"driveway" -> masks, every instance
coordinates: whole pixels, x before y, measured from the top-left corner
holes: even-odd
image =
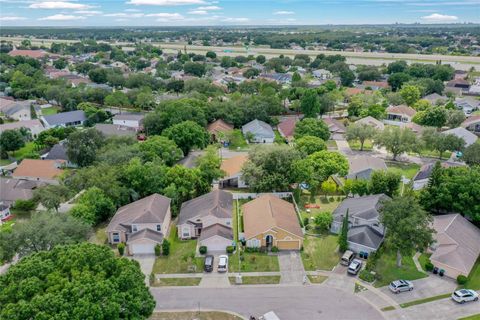
[[[338,139],[334,141],[336,142],[338,149],[338,151],[345,155],[346,155],[352,154],[352,151],[347,141],[343,138],[344,139]]]
[[[145,275],[145,282],[148,287],[149,283],[150,275],[152,272],[153,267],[155,260],[155,255],[151,254],[138,254],[140,255],[135,255],[130,258],[140,263],[140,267],[142,271]]]
[[[289,251],[287,252],[279,252],[278,258],[281,276],[280,283],[283,284],[302,284],[305,274],[304,268],[300,253],[295,251]]]
[[[456,282],[450,279],[446,278],[442,278],[438,276],[430,275],[429,277],[417,280],[411,281],[414,285],[414,290],[407,292],[403,292],[398,294],[394,294],[386,287],[379,288],[382,292],[389,296],[399,304],[421,299],[453,292],[457,286]]]

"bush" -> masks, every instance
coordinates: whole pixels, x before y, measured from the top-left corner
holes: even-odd
[[[234,246],[227,246],[226,249],[226,251],[228,254],[232,254],[234,252],[235,248]]]
[[[463,275],[459,275],[458,277],[457,275],[457,282],[459,285],[463,285],[467,283],[468,279],[467,277]]]
[[[434,267],[434,265],[429,261],[425,263],[425,270],[429,272],[433,271]]]
[[[279,251],[278,247],[274,246],[271,248],[271,252],[275,252],[273,253],[279,252]]]
[[[248,247],[246,249],[245,247],[245,252],[249,253],[253,253],[261,251],[260,250],[260,248]]]
[[[206,254],[207,252],[207,247],[205,246],[200,246],[199,249],[199,253],[202,254]]]
[[[366,264],[366,270],[370,271],[374,271],[376,266],[376,263],[378,259],[379,255],[374,251],[372,251],[369,255]]]
[[[155,254],[156,256],[160,256],[161,254],[161,245],[157,244],[154,248]]]
[[[14,204],[14,208],[23,211],[29,211],[33,210],[36,206],[36,205],[35,201],[31,200],[27,200],[17,199]]]
[[[118,251],[120,256],[123,256],[125,251],[125,244],[123,243],[119,243],[117,246]]]
[[[303,219],[303,223],[305,227],[307,227],[309,223],[309,219],[310,218],[306,217]]]
[[[362,280],[370,283],[374,281],[375,280],[375,276],[371,272],[366,270],[362,270],[359,274],[359,278]]]
[[[170,252],[170,244],[168,240],[166,239],[164,239],[162,245],[162,253],[164,256],[168,256]]]

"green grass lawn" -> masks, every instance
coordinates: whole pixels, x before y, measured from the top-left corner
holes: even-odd
[[[242,285],[261,284],[278,284],[280,281],[280,276],[242,276]],[[231,284],[236,284],[235,279],[235,277],[229,277],[229,280]]]
[[[191,278],[163,278],[155,280],[155,281],[152,285],[153,287],[170,286],[197,286],[200,284],[201,278],[199,277],[193,277]]]
[[[357,140],[350,140],[352,141],[348,141],[349,145],[352,150],[360,150],[361,145],[359,141]],[[371,151],[373,148],[373,144],[371,140],[367,139],[364,144],[363,149],[365,151]]]
[[[439,159],[439,155],[438,151],[428,150],[421,150],[420,152],[416,153],[412,153],[410,154],[417,155],[418,155],[422,157],[428,157],[435,158]],[[442,153],[442,155],[441,159],[449,159],[451,155],[451,153],[450,151],[446,151]]]
[[[107,244],[107,238],[106,229],[108,225],[107,223],[103,223],[94,228],[94,232],[90,238],[89,240],[91,243],[103,245],[101,244]]]
[[[197,242],[194,240],[188,240],[182,241],[177,238],[177,227],[172,223],[169,239],[171,245],[170,248],[170,255],[166,257],[163,256],[156,258],[153,268],[153,273],[156,274],[183,273],[189,273],[189,266],[196,266],[196,272],[202,272],[203,262],[203,258],[195,257],[195,253]]]
[[[407,308],[413,306],[430,302],[442,299],[447,298],[451,296],[451,293],[446,293],[448,294],[444,294],[430,297],[422,299],[412,301],[405,303],[400,304],[401,307],[403,308]]]
[[[240,271],[239,269],[239,258],[240,254],[238,252],[229,257],[229,272],[270,272],[279,271],[278,257],[273,255],[268,255],[264,253],[251,253],[243,252],[243,260],[240,261],[241,262]]]
[[[237,200],[235,200],[233,201],[232,212],[232,226],[234,237],[234,241],[237,242],[238,240],[238,230],[237,211],[237,204],[238,204]]]
[[[392,252],[386,250],[380,257],[377,262],[375,270],[380,278],[374,283],[374,287],[380,287],[388,285],[392,281],[400,279],[407,280],[413,280],[422,278],[427,277],[427,273],[420,272],[417,270],[412,258],[413,257],[402,257],[402,265],[400,268],[396,266],[396,254]]]
[[[320,284],[324,282],[328,277],[329,276],[315,275],[308,275],[308,278],[311,283],[316,284]]]
[[[332,270],[335,265],[339,262],[340,255],[337,251],[338,242],[338,236],[334,235],[327,235],[319,237],[306,236],[303,245],[303,250],[301,254],[304,266],[306,271],[317,270]]]
[[[476,262],[470,273],[468,277],[468,280],[464,287],[469,289],[480,290],[480,257]]]
[[[475,314],[477,315],[473,315],[465,317],[458,319],[459,320],[480,320],[480,314]]]
[[[37,152],[35,144],[33,142],[29,142],[25,144],[25,146],[14,152],[9,152],[10,155],[18,160],[22,160],[23,159],[27,156],[33,153]]]
[[[282,145],[286,144],[286,142],[285,138],[282,137],[278,130],[274,130],[275,136],[274,142],[277,144],[284,144]]]
[[[0,159],[0,166],[5,166],[11,163],[12,163],[12,161],[8,159]]]
[[[334,196],[330,196],[325,197],[324,195],[316,196],[313,203],[310,198],[310,195],[304,193],[300,198],[300,203],[298,203],[299,208],[301,211],[302,217],[310,217],[315,215],[321,212],[333,212],[339,205],[345,197],[336,195]],[[314,203],[320,206],[317,208],[310,208],[311,213],[306,213],[305,204],[312,204]],[[333,197],[333,201],[331,201],[332,197]]]
[[[57,114],[58,113],[58,109],[59,108],[51,106],[53,107],[43,108],[42,107],[41,112],[43,116],[52,115]]]
[[[425,268],[425,264],[430,261],[430,259],[431,253],[422,253],[418,259],[421,266],[424,271],[426,271]]]
[[[412,179],[415,175],[419,169],[420,167],[418,164],[412,163],[387,162],[388,171],[394,172],[404,176],[409,179]]]
[[[229,141],[229,149],[232,150],[245,149],[249,146],[246,141],[240,129],[234,129],[227,137]]]

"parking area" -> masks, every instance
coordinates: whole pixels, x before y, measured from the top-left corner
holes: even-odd
[[[281,276],[281,280],[280,283],[285,284],[302,284],[305,274],[305,272],[301,258],[300,253],[295,251],[290,251],[288,252],[279,252],[278,259]]]

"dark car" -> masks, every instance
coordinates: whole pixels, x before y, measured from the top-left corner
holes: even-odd
[[[214,261],[214,257],[212,255],[208,255],[205,257],[204,266],[204,271],[207,272],[212,272],[213,270]]]

